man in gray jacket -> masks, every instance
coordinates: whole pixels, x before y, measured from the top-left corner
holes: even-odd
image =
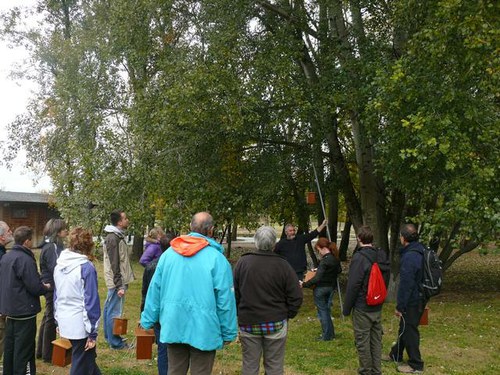
[[[107,234],[105,240],[103,249],[104,261],[104,275],[106,286],[108,289],[107,297],[104,306],[103,321],[104,319],[104,335],[106,340],[112,349],[123,349],[128,347],[123,338],[118,335],[113,334],[113,319],[122,315],[125,295],[129,283],[135,279],[131,266],[128,250],[128,246],[125,240],[125,235],[124,231],[128,228],[129,220],[124,212],[120,210],[116,210],[110,213],[111,225],[107,225],[104,230]]]

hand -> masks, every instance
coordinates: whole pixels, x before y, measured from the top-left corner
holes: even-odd
[[[119,289],[117,293],[118,297],[121,298],[125,295],[125,289]]]
[[[402,313],[400,311],[396,310],[395,311],[395,316],[400,317],[402,316]]]
[[[43,285],[45,288],[46,289],[50,289],[51,288],[51,284],[49,283],[43,283]]]
[[[320,226],[317,229],[318,232],[320,232],[327,226],[328,222],[328,220],[326,219],[324,219]]]
[[[301,280],[299,280],[299,284],[301,288],[303,287],[303,283],[305,283]]]
[[[87,351],[93,349],[96,345],[96,341],[91,339],[92,338],[88,338],[86,343],[85,348],[84,350]]]

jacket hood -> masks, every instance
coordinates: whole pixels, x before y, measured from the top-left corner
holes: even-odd
[[[183,256],[188,257],[194,256],[196,254],[205,247],[210,246],[214,247],[218,251],[224,254],[224,248],[214,240],[203,235],[195,232],[191,232],[190,234],[177,237],[172,240],[170,244],[174,251]]]
[[[124,237],[124,232],[115,226],[111,225],[106,225],[104,229],[104,232],[109,233],[113,233],[117,234],[120,237]]]
[[[75,268],[89,261],[88,256],[74,252],[68,249],[64,249],[61,253],[57,261],[57,264],[63,273],[69,273]]]
[[[159,244],[159,241],[156,239],[152,238],[148,236],[144,239],[146,243],[146,246],[153,244]]]

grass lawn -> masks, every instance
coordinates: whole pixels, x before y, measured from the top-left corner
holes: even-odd
[[[429,374],[500,374],[500,325],[498,315],[500,311],[500,256],[499,252],[482,256],[476,253],[460,258],[445,275],[444,291],[430,302],[429,325],[421,327],[421,349],[426,368],[425,372]],[[290,322],[286,356],[286,375],[325,374],[355,374],[358,364],[350,318],[343,320],[340,316],[338,297],[334,299],[333,314],[337,339],[331,342],[319,342],[314,339],[320,334],[320,326],[317,320],[311,290],[305,289],[304,294],[304,303],[297,317]],[[98,342],[98,363],[103,374],[156,374],[156,361],[152,360],[135,360],[135,351],[114,351],[108,348],[104,340],[101,324]],[[125,315],[129,318],[128,341],[134,342],[133,328],[139,320],[140,296],[142,268],[137,262],[134,267],[137,281],[131,284],[125,301]],[[233,343],[223,350],[218,351],[213,374],[239,374],[241,367],[241,349],[239,343]],[[395,303],[386,303],[384,307],[383,320],[385,334],[383,351],[387,352],[397,335],[398,321],[393,314]],[[37,361],[37,374],[68,374],[70,369],[54,367]],[[106,290],[102,276],[102,262],[97,262],[102,307],[106,294]],[[394,364],[383,364],[384,374],[397,374]],[[233,250],[233,256],[239,253]]]

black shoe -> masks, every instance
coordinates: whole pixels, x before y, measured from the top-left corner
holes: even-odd
[[[388,354],[384,354],[381,356],[381,360],[384,362],[393,362],[398,364],[403,362],[401,361],[397,361],[392,355]]]

